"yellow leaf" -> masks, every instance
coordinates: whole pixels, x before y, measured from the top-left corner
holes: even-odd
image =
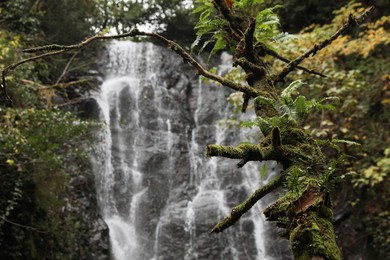
[[[15,163],[13,159],[7,159],[6,162],[7,164],[12,165]]]

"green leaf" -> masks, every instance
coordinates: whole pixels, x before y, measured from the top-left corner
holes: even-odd
[[[193,50],[199,43],[202,37],[201,35],[197,35],[196,39],[195,40],[191,45],[191,55],[193,51]]]
[[[255,101],[257,105],[261,106],[265,104],[274,106],[275,105],[275,101],[272,99],[267,97],[261,96],[259,96],[254,99],[254,103]]]
[[[267,164],[264,163],[260,171],[260,178],[264,178],[267,172]]]
[[[332,139],[332,143],[346,143],[344,144],[355,145],[360,146],[362,145],[356,142],[347,140],[339,139]]]
[[[224,36],[220,33],[216,33],[213,37],[217,39],[215,44],[211,52],[210,53],[208,60],[209,61],[214,54],[221,50],[222,50],[226,49],[227,43]]]
[[[202,22],[206,20],[210,15],[212,12],[212,10],[208,9],[203,12],[201,14],[199,18],[199,21]]]
[[[198,55],[201,54],[206,46],[211,43],[215,41],[212,39],[205,41],[202,47],[199,49],[198,54]]]
[[[7,158],[6,163],[11,166],[14,165],[15,161],[12,159],[8,159]]]
[[[252,128],[254,126],[256,126],[256,123],[252,121],[242,121],[241,123],[240,121],[239,127],[243,127]]]

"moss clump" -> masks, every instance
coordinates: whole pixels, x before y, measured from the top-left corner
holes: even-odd
[[[296,226],[291,231],[290,236],[290,240],[295,260],[310,260],[314,256],[321,256],[327,260],[337,260],[341,259],[341,253],[336,243],[331,219],[328,214],[323,215],[323,212],[331,213],[330,209],[325,210],[323,205],[304,213],[296,218]]]

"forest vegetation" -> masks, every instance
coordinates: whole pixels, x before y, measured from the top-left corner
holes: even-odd
[[[390,78],[389,70],[390,6],[387,0],[376,1],[370,14],[345,29],[343,33],[299,65],[307,69],[292,69],[278,78],[271,78],[270,71],[282,72],[288,63],[327,39],[344,26],[351,16],[356,18],[369,9],[373,1],[309,1],[249,0],[235,1],[231,7],[222,1],[196,0],[192,5],[182,0],[167,1],[71,0],[5,0],[0,3],[0,68],[3,72],[0,98],[0,259],[61,259],[68,255],[75,259],[86,259],[88,243],[81,243],[79,250],[74,250],[75,241],[85,241],[85,225],[73,216],[63,214],[63,208],[72,196],[68,184],[71,178],[85,173],[89,168],[87,144],[93,141],[93,132],[99,130],[99,125],[83,114],[82,105],[84,94],[97,86],[94,70],[97,65],[95,56],[104,47],[105,41],[95,41],[87,47],[52,55],[13,67],[11,65],[39,54],[31,54],[22,51],[39,46],[62,46],[77,44],[94,35],[123,34],[132,32],[131,36],[152,36],[151,38],[135,37],[138,41],[152,40],[161,44],[166,43],[154,34],[145,34],[132,30],[134,26],[151,29],[164,37],[176,41],[168,46],[184,58],[187,53],[205,52],[211,56],[227,50],[235,56],[237,66],[224,78],[216,80],[223,84],[240,91],[229,98],[240,110],[255,109],[258,117],[250,122],[239,122],[233,110],[229,127],[259,127],[265,136],[259,145],[244,143],[236,147],[207,146],[208,155],[243,159],[238,166],[243,167],[248,160],[269,159],[279,160],[285,167],[284,173],[260,192],[277,185],[283,185],[288,194],[264,212],[267,217],[286,229],[296,259],[310,259],[318,255],[324,259],[347,259],[358,252],[365,259],[385,259],[390,253],[390,194],[389,183],[390,161]],[[213,228],[212,232],[219,232],[237,221],[234,210],[244,214],[247,206],[233,208],[233,213]],[[302,231],[297,229],[306,210],[309,219],[322,219]],[[315,249],[302,247],[302,239],[314,239]],[[291,214],[291,205],[308,200],[307,207],[297,208]],[[212,79],[213,68],[203,71],[197,67],[199,73]],[[323,240],[304,237],[305,232],[324,236]],[[254,16],[255,20],[243,21],[242,17]],[[261,54],[250,55],[257,47]],[[315,158],[308,158],[306,148]],[[268,86],[264,89],[255,86],[262,84]],[[309,175],[308,165],[314,169]],[[298,223],[288,227],[287,222]],[[275,85],[267,85],[270,79]]]

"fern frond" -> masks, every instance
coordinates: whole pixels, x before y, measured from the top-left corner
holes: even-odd
[[[362,145],[356,142],[342,139],[332,139],[332,141],[330,142],[335,143],[344,143],[349,145],[353,145],[360,146]]]
[[[310,107],[311,102],[307,100],[305,96],[300,95],[300,96],[297,97],[293,103],[294,109],[295,107],[296,113],[298,118],[304,118],[307,114]]]
[[[292,96],[291,98],[292,93],[300,87],[305,84],[301,80],[297,80],[295,81],[294,81],[287,87],[282,91],[281,96],[281,97],[285,104],[289,104],[292,103]]]

